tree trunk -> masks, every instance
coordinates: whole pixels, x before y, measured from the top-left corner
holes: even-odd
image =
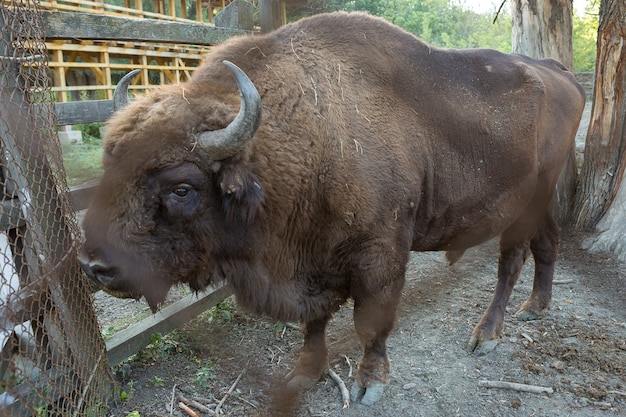
[[[594,251],[609,251],[615,253],[622,260],[626,261],[626,222],[623,214],[626,203],[626,183],[623,179],[626,165],[626,67],[626,2],[622,0],[602,0],[600,8],[600,23],[598,32],[596,73],[591,120],[586,139],[585,152],[575,203],[575,224],[578,228],[590,230],[594,228],[601,233],[592,241],[588,242],[587,246]]]
[[[573,0],[512,0],[512,46],[513,52],[522,54],[537,58],[551,57],[558,60],[571,69],[573,61],[572,44],[572,22]]]
[[[572,41],[572,22],[573,0],[512,0],[511,4],[512,12],[512,46],[513,52],[523,54],[535,58],[555,58],[571,69],[573,64]],[[576,164],[575,147],[573,147],[562,171],[558,182],[554,200],[554,213],[560,225],[569,221],[575,191],[577,172]]]

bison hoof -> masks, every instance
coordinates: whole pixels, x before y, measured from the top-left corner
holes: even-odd
[[[285,376],[285,380],[287,387],[287,389],[291,390],[302,391],[306,390],[312,387],[319,381],[319,377],[315,378],[307,375],[297,374],[293,371],[291,371]]]
[[[532,311],[522,309],[515,313],[514,317],[521,321],[529,321],[538,320],[542,318],[542,315],[536,313]]]
[[[475,354],[479,356],[485,355],[495,349],[498,343],[497,339],[488,339],[482,340],[473,335],[468,343],[468,348]]]
[[[382,398],[384,392],[385,384],[379,381],[375,381],[368,387],[361,387],[356,381],[353,385],[350,394],[350,398],[353,403],[359,402],[364,405],[368,406],[372,405]]]

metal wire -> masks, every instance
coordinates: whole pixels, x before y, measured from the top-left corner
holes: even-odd
[[[50,82],[51,76],[47,63],[47,54],[37,2],[30,0],[3,1],[0,7],[0,228],[0,416],[104,416],[114,398],[115,388],[106,359],[106,353],[90,298],[90,292],[76,261],[76,248],[81,236],[70,202],[58,137]]]

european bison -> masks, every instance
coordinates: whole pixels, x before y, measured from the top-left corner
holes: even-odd
[[[104,175],[84,220],[86,240],[79,256],[86,273],[109,292],[120,297],[144,298],[155,311],[172,285],[186,282],[195,291],[226,280],[243,308],[284,321],[301,321],[305,341],[295,368],[287,377],[287,387],[305,388],[314,385],[327,365],[325,331],[328,321],[349,297],[354,300],[354,324],[364,350],[352,392],[353,399],[369,405],[379,399],[390,374],[385,342],[394,325],[410,251],[447,251],[453,261],[466,249],[499,235],[500,249],[498,280],[493,301],[474,330],[469,347],[480,352],[492,348],[502,329],[504,310],[527,254],[532,253],[536,264],[533,292],[520,309],[526,318],[538,316],[549,306],[559,230],[548,208],[558,177],[572,145],[584,104],[584,92],[564,66],[553,60],[539,60],[482,49],[446,50],[433,47],[383,20],[360,13],[332,13],[304,19],[265,35],[236,37],[213,49],[188,82],[161,87],[113,115],[104,146]]]

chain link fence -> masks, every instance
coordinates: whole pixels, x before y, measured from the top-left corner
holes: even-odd
[[[115,388],[106,357],[106,350],[91,303],[90,290],[76,261],[76,251],[80,233],[71,205],[58,140],[50,75],[47,65],[47,54],[37,2],[30,0],[4,0],[0,7],[0,184],[2,192],[0,203],[0,386],[0,416],[104,416],[115,395]]]

